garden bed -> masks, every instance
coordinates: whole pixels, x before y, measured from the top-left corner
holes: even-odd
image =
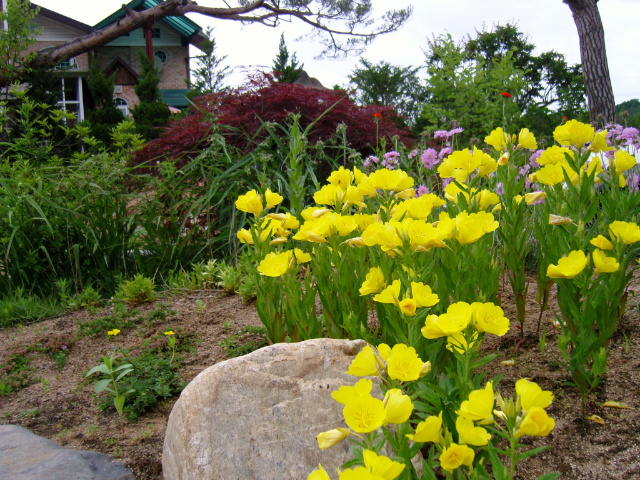
[[[139,480],[161,478],[161,455],[167,419],[177,395],[161,401],[134,422],[124,421],[124,434],[114,409],[100,410],[93,392],[93,381],[85,378],[85,373],[116,346],[134,351],[137,346],[163,341],[163,333],[169,330],[182,332],[177,339],[190,339],[190,348],[175,356],[185,358],[178,372],[181,380],[187,382],[209,366],[260,345],[264,338],[259,329],[261,325],[253,305],[244,305],[238,296],[212,290],[186,293],[162,298],[153,304],[137,308],[138,312],[130,315],[134,328],[125,328],[114,338],[104,334],[76,339],[80,324],[113,315],[112,307],[78,311],[32,324],[0,330],[0,366],[9,364],[11,358],[26,359],[22,376],[26,386],[0,398],[0,422],[23,426],[68,448],[91,450],[110,454],[130,467]],[[531,275],[524,341],[514,321],[515,310],[508,287],[501,287],[501,297],[506,316],[513,321],[507,336],[487,338],[484,348],[500,355],[488,368],[489,376],[504,373],[498,388],[512,393],[514,381],[523,377],[530,378],[554,393],[555,399],[548,412],[556,421],[556,427],[549,437],[524,440],[534,445],[551,445],[550,449],[519,464],[518,478],[528,480],[547,472],[560,471],[562,479],[627,479],[640,477],[640,317],[638,313],[640,278],[637,274],[631,285],[627,312],[610,344],[608,367],[604,380],[589,403],[586,416],[598,415],[605,424],[584,420],[580,408],[580,395],[567,384],[571,377],[559,364],[553,311],[546,311],[542,318],[542,328],[546,333],[545,354],[541,353],[538,340],[534,334],[539,310],[535,298],[535,280]],[[626,403],[630,409],[605,408],[602,403],[609,400]],[[66,357],[62,369],[58,371],[62,355],[44,352],[47,342]],[[514,366],[501,364],[508,360],[514,360]],[[7,382],[6,370],[0,382]],[[68,343],[63,350],[58,341]]]

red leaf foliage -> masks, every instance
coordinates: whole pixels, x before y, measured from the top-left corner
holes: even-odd
[[[399,128],[396,123],[399,119],[392,107],[378,106],[357,106],[350,100],[345,92],[313,88],[294,84],[276,83],[269,75],[251,80],[246,86],[236,90],[197,97],[189,115],[171,122],[160,138],[149,143],[134,156],[134,163],[138,164],[154,159],[175,159],[179,165],[184,163],[206,145],[212,126],[212,119],[215,118],[228,145],[232,145],[244,152],[250,151],[268,135],[262,128],[260,120],[284,125],[290,112],[300,114],[300,126],[304,129],[332,106],[336,104],[312,129],[307,139],[313,144],[320,140],[327,140],[333,136],[339,123],[347,125],[346,134],[351,147],[365,154],[372,153],[377,137],[398,136],[403,143],[410,144],[412,140],[408,129]]]

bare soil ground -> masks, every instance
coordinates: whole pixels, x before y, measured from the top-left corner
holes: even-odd
[[[18,351],[29,357],[26,386],[6,396],[0,396],[0,422],[21,425],[68,448],[98,451],[111,455],[130,467],[139,480],[154,480],[162,478],[161,457],[167,418],[178,396],[167,399],[133,423],[125,421],[124,434],[113,410],[100,411],[93,390],[93,381],[85,379],[85,373],[116,345],[123,349],[133,349],[146,339],[160,338],[163,332],[182,328],[198,340],[192,351],[182,354],[184,361],[179,373],[182,380],[189,381],[205,368],[228,358],[221,344],[224,340],[249,341],[238,335],[245,326],[261,326],[253,304],[244,305],[238,296],[210,290],[173,295],[159,300],[176,313],[165,318],[124,330],[115,339],[102,335],[68,341],[66,362],[61,372],[50,354],[39,352],[34,347],[46,345],[53,336],[73,340],[81,323],[110,314],[111,307],[73,312],[33,324],[0,330],[0,382],[6,373],[2,369]],[[500,355],[489,367],[489,375],[505,374],[498,388],[509,395],[517,378],[527,377],[554,392],[556,399],[548,411],[556,420],[556,428],[547,439],[529,439],[532,446],[550,444],[552,448],[522,463],[519,468],[518,479],[531,480],[544,473],[559,471],[562,479],[640,479],[640,324],[639,307],[640,282],[637,275],[631,287],[627,312],[612,340],[606,377],[587,407],[586,416],[597,415],[604,420],[604,425],[585,420],[580,408],[580,398],[574,388],[566,385],[570,377],[557,361],[559,355],[556,344],[557,328],[553,326],[554,314],[552,308],[542,316],[542,325],[547,335],[545,354],[541,353],[538,340],[534,335],[539,309],[535,299],[535,282],[530,286],[524,342],[513,321],[511,330],[505,337],[487,342],[485,348]],[[503,307],[508,318],[515,319],[515,311],[509,291],[506,287],[502,294]],[[625,403],[631,408],[622,410],[602,407],[607,399]],[[142,315],[157,308],[157,304],[138,307]],[[504,366],[500,362],[511,359],[516,360],[514,366]]]

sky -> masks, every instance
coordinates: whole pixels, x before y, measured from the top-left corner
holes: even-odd
[[[569,7],[558,0],[373,0],[374,13],[380,14],[390,9],[414,5],[413,17],[399,31],[378,37],[361,56],[374,63],[385,61],[393,65],[418,67],[424,64],[427,39],[449,33],[457,41],[495,24],[515,23],[521,32],[527,34],[537,53],[552,50],[562,53],[570,64],[580,63],[579,39]],[[269,70],[278,51],[280,35],[284,32],[289,53],[294,53],[309,75],[316,78],[327,87],[348,85],[348,75],[358,66],[360,57],[350,57],[345,60],[315,60],[321,49],[317,42],[297,39],[309,32],[309,28],[298,21],[284,22],[276,29],[256,24],[242,26],[239,22],[218,20],[194,14],[188,16],[204,28],[211,25],[214,29],[218,56],[227,56],[225,63],[235,69],[228,83],[240,85],[248,72],[258,69]],[[616,103],[640,97],[640,43],[637,36],[638,20],[640,16],[640,0],[601,0],[598,4],[604,27],[608,61]],[[35,0],[36,4],[90,25],[95,24],[118,9],[125,0]],[[224,0],[198,0],[200,5],[222,8],[225,4]]]

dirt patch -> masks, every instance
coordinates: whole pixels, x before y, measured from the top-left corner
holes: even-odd
[[[71,313],[26,326],[0,330],[0,365],[7,364],[12,354],[36,345],[44,346],[54,337],[69,341],[64,367],[59,372],[57,361],[48,353],[31,350],[28,376],[31,384],[7,396],[0,396],[0,422],[21,425],[68,448],[92,450],[112,455],[130,467],[139,480],[162,479],[161,456],[167,419],[177,395],[161,402],[134,423],[125,422],[124,435],[113,411],[101,411],[93,393],[93,382],[83,378],[88,369],[100,362],[101,356],[112,351],[115,342],[122,349],[132,349],[143,341],[170,329],[189,331],[197,341],[191,352],[184,353],[185,360],[179,372],[181,379],[187,383],[204,369],[227,358],[226,351],[257,339],[246,338],[239,342],[238,334],[261,325],[253,305],[246,305],[236,296],[217,291],[203,291],[163,298],[159,301],[175,313],[123,331],[115,340],[102,335],[74,340],[80,324],[113,313],[111,308]],[[513,321],[511,330],[505,337],[486,342],[485,349],[498,353],[499,358],[488,367],[489,376],[504,373],[499,389],[509,394],[518,378],[527,377],[554,392],[556,399],[547,412],[556,419],[556,428],[547,439],[526,439],[533,446],[549,444],[552,448],[522,463],[517,479],[532,480],[545,473],[560,471],[563,479],[640,479],[640,318],[638,311],[640,284],[637,275],[632,285],[627,313],[611,342],[607,375],[587,408],[587,415],[597,414],[605,421],[604,425],[584,421],[580,409],[580,398],[574,388],[567,386],[568,374],[557,362],[559,355],[556,344],[558,329],[553,325],[554,315],[552,309],[542,316],[542,327],[546,333],[546,347],[543,355],[534,334],[539,310],[535,298],[535,282],[533,278],[529,293],[524,342]],[[502,290],[503,307],[508,318],[515,319],[515,309],[507,287]],[[624,402],[632,409],[624,410],[606,408],[601,405],[608,400]],[[141,317],[159,308],[157,303],[139,308]],[[506,366],[499,363],[511,359],[515,360],[514,366]]]

